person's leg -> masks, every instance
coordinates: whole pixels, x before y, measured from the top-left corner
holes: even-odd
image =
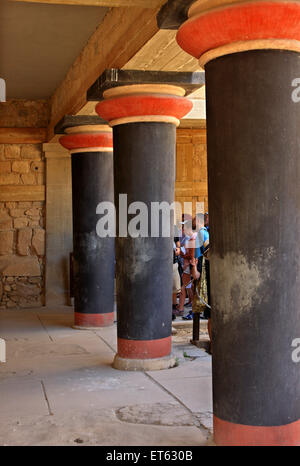
[[[209,337],[210,339],[210,344],[212,341],[211,326],[211,318],[208,318],[208,325],[207,323]]]
[[[172,302],[172,307],[173,315],[177,309],[177,296],[178,290],[182,290],[181,289],[180,277],[178,267],[178,263],[174,263],[176,264],[173,264],[173,283]]]
[[[181,283],[182,285],[182,280],[183,268],[182,264],[179,259],[178,264],[178,270],[180,278]]]
[[[210,287],[210,275],[209,260],[205,259],[205,266],[206,278],[207,290],[207,294],[208,304],[211,305]]]
[[[207,293],[207,302],[210,306],[211,305],[210,286],[210,277],[209,262],[206,258],[205,261],[205,271],[206,275]],[[207,308],[206,307],[205,315],[207,316],[208,322],[208,330],[210,341],[210,353],[211,351],[212,340],[211,323],[211,309]]]
[[[190,279],[190,275],[186,273],[183,273],[182,278],[182,283],[181,291],[179,299],[179,312],[183,312],[184,310],[184,306],[186,294],[186,285],[189,283]]]
[[[177,297],[176,293],[172,293],[172,320],[175,320],[176,319],[177,303]]]
[[[193,292],[192,287],[190,287],[187,289],[189,301],[188,305],[189,304],[191,304],[193,300]]]
[[[203,261],[203,256],[199,256],[198,258],[197,265],[197,269],[200,274],[199,280],[201,280],[202,273]]]

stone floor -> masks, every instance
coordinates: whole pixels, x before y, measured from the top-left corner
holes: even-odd
[[[211,357],[205,352],[189,344],[191,325],[174,324],[179,327],[173,338],[173,350],[177,358],[177,368],[144,373],[117,371],[111,367],[116,349],[116,326],[96,331],[76,330],[72,328],[73,312],[71,307],[0,311],[0,337],[5,339],[7,351],[6,363],[0,364],[0,445],[66,445],[147,446],[183,446],[212,445]]]

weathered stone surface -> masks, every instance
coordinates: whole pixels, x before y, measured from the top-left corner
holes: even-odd
[[[0,174],[6,174],[11,172],[11,162],[9,161],[0,161]]]
[[[3,209],[0,209],[0,223],[4,222],[10,219],[10,217],[8,213],[5,209],[1,208]]]
[[[195,414],[200,424],[204,427],[210,432],[212,433],[213,431],[213,413],[210,411],[206,411],[208,412],[198,413]]]
[[[173,426],[188,426],[197,425],[197,421],[191,413],[185,408],[179,404],[165,403],[157,403],[155,404],[143,404],[124,407],[120,409],[116,412],[117,416],[121,421],[136,424],[158,425]]]
[[[21,149],[19,145],[15,144],[5,144],[4,149],[4,151],[6,159],[20,159],[21,153]]]
[[[12,164],[12,171],[18,173],[28,173],[29,171],[29,163],[26,161],[14,161]]]
[[[0,188],[1,192],[0,213],[0,281],[5,288],[0,303],[2,308],[39,306],[43,304],[40,297],[43,293],[43,283],[42,276],[44,269],[45,242],[44,217],[43,207],[45,203],[40,201],[40,193],[37,198],[37,191],[38,185],[45,185],[45,163],[43,159],[42,144],[0,144]],[[27,113],[27,104],[15,102],[16,106],[14,115],[18,115],[23,118]],[[0,117],[4,106],[0,107]],[[19,127],[13,124],[7,127]],[[29,282],[29,279],[38,281]],[[12,282],[7,281],[12,278]],[[24,287],[29,284],[29,288]]]
[[[10,211],[10,215],[13,217],[20,217],[24,216],[24,209],[20,209],[16,208],[18,209],[11,209]]]
[[[44,172],[45,167],[45,163],[42,161],[33,161],[30,166],[31,170],[31,171],[35,172],[39,172],[40,173]]]
[[[39,296],[41,291],[39,287],[33,284],[18,282],[16,286],[16,292],[18,296],[22,297],[35,296]]]
[[[33,202],[27,201],[23,202],[19,202],[18,204],[18,207],[21,208],[27,209],[31,207],[32,203]]]
[[[10,99],[5,102],[1,103],[0,109],[1,127],[23,127],[40,128],[48,126],[50,108],[48,100],[36,100],[14,99]]]
[[[29,276],[33,277],[37,277],[41,275],[40,266],[37,257],[33,256],[22,257],[16,256],[6,256],[8,255],[0,257],[0,272],[3,276],[14,277],[25,277]]]
[[[28,174],[23,174],[21,175],[21,179],[23,183],[23,184],[28,185],[33,185],[37,184],[37,182],[36,177],[34,173],[26,173]]]
[[[23,201],[44,200],[46,192],[45,186],[38,185],[28,186],[23,184],[20,179],[20,184],[16,185],[0,185],[0,202],[7,201],[15,201],[13,202]]]
[[[0,231],[0,255],[12,254],[13,250],[13,231]]]
[[[36,227],[39,227],[40,226],[40,222],[37,218],[36,220],[29,220],[29,227],[34,227],[32,228]]]
[[[29,278],[28,281],[29,283],[40,284],[41,280],[41,279],[36,277],[34,278]]]
[[[41,145],[37,144],[23,144],[21,148],[21,158],[24,159],[40,160],[41,158],[41,154],[42,150]]]
[[[6,220],[0,221],[0,231],[3,231],[12,229],[12,220],[13,219],[9,218]]]
[[[16,303],[12,301],[8,301],[6,305],[8,309],[9,308],[15,308],[16,307]]]
[[[14,219],[14,228],[17,229],[26,228],[28,225],[28,219],[24,218],[26,217],[21,218],[23,217]]]
[[[43,229],[35,229],[33,234],[32,243],[33,251],[39,256],[43,256],[45,253],[45,230]]]
[[[41,307],[42,305],[42,301],[40,297],[37,298],[39,299],[32,299],[28,300],[28,297],[26,298],[21,297],[19,301],[19,306],[22,308],[27,308],[29,309],[35,307]]]
[[[17,204],[17,202],[6,202],[5,205],[5,207],[9,209],[13,209],[16,208]]]
[[[31,217],[38,217],[40,216],[40,212],[39,208],[33,208],[28,210],[24,213],[27,215]]]
[[[45,185],[45,173],[38,173],[37,176],[37,184],[40,185]]]
[[[23,255],[25,256],[29,254],[29,249],[31,245],[32,233],[32,229],[30,228],[23,228],[25,229],[21,229],[18,231],[17,240],[17,251],[19,255]]]
[[[19,174],[14,173],[11,173],[7,174],[0,174],[0,184],[3,185],[10,185],[19,184],[20,180],[20,178]]]

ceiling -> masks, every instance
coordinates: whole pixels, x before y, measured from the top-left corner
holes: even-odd
[[[58,5],[22,3],[13,3],[8,0],[0,0],[0,77],[6,79],[7,93],[7,99],[25,99],[32,100],[49,98],[63,79],[72,64],[83,48],[90,37],[104,17],[108,9],[101,7],[64,6]]]

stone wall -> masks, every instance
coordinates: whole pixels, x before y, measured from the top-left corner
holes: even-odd
[[[43,147],[46,163],[46,222],[47,226],[46,239],[46,255],[47,257],[45,275],[46,279],[45,284],[45,298],[46,306],[70,305],[70,297],[69,256],[73,249],[72,232],[72,198],[71,175],[71,159],[69,151],[65,149],[58,143],[45,143]]]
[[[42,144],[0,144],[0,151],[0,294],[0,308],[27,307],[40,306],[44,304],[44,279],[45,257],[45,203],[39,192],[37,196],[36,187],[45,185],[45,164],[42,149]]]

